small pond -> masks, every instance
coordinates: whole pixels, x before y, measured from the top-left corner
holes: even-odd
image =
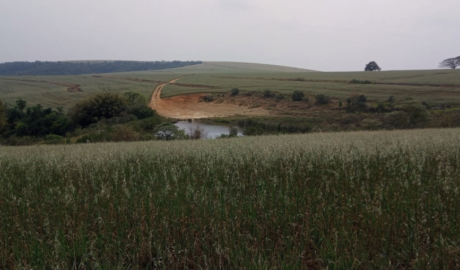
[[[243,130],[240,128],[236,126],[231,126],[233,127],[226,126],[212,125],[203,123],[196,121],[189,122],[187,121],[178,121],[178,122],[174,124],[180,129],[184,129],[186,134],[190,133],[191,130],[195,130],[198,128],[202,130],[206,136],[206,138],[215,138],[219,137],[223,134],[228,135],[231,133],[236,135],[239,136],[243,136]]]

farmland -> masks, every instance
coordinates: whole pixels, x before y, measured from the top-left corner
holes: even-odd
[[[72,129],[59,135],[8,137],[4,142],[11,145],[38,144],[24,147],[0,146],[0,269],[431,269],[460,269],[459,189],[460,185],[460,128],[428,129],[434,127],[459,127],[460,84],[459,71],[319,72],[269,65],[221,62],[205,62],[202,64],[166,70],[67,76],[22,76],[0,77],[0,99],[12,107],[20,97],[30,105],[60,107],[67,112],[75,103],[100,92],[124,93],[130,91],[138,92],[149,100],[155,90],[150,106],[156,109],[148,118],[137,118],[127,113],[93,123],[88,127]],[[190,140],[160,141],[157,130],[173,126],[165,116],[177,118],[200,118],[211,115],[215,118],[204,120],[243,127],[246,137],[211,140]],[[39,122],[30,117],[41,108],[24,112],[19,106],[10,110],[28,116],[3,128],[12,135]],[[306,95],[299,101],[292,101],[291,96],[296,89]],[[328,102],[322,105],[315,101],[316,95],[326,95]],[[349,103],[347,109],[341,104],[352,97],[354,102],[364,99],[363,103]],[[67,117],[62,111],[50,115],[62,120]],[[275,133],[278,136],[250,136]],[[239,93],[232,95],[230,90],[237,88]],[[69,143],[54,146],[44,144]],[[292,135],[285,133],[310,133]]]
[[[266,65],[222,62],[204,62],[203,64],[173,69],[93,75],[59,76],[36,76],[0,77],[0,99],[12,105],[17,98],[24,98],[31,106],[39,103],[44,106],[61,107],[66,111],[76,102],[85,98],[97,92],[104,91],[119,93],[130,91],[140,92],[148,98],[152,95],[153,89],[160,83],[168,82],[176,78],[180,78],[176,84],[167,85],[162,92],[162,98],[193,93],[227,93],[233,88],[237,87],[243,91],[260,92],[269,89],[274,92],[290,96],[294,90],[302,91],[310,98],[318,94],[326,94],[335,99],[344,100],[354,93],[366,94],[370,101],[377,102],[385,100],[390,96],[394,96],[398,99],[414,98],[434,105],[444,103],[460,103],[460,70],[406,71],[360,72],[315,72],[292,68]],[[374,84],[353,84],[349,82],[353,79],[364,81],[369,80]],[[69,90],[69,85],[78,85],[81,92]]]
[[[428,130],[333,133],[255,137],[206,141],[146,142],[56,146],[0,147],[0,269],[46,268],[67,269],[374,269],[458,269],[460,265],[459,235],[460,129]]]

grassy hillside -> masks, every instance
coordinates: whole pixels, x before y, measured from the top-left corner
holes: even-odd
[[[0,147],[0,269],[271,269],[460,269],[460,201],[458,197],[460,182],[460,129],[338,133],[243,138],[207,141],[116,143],[64,146]]]
[[[141,93],[148,99],[159,82],[168,81],[174,78],[176,75],[160,74],[151,74],[147,75],[134,73],[135,74],[123,74],[122,76],[149,81],[136,81],[105,77],[94,77],[98,75],[59,76],[33,76],[11,77],[0,77],[0,97],[6,104],[14,104],[18,97],[27,101],[29,105],[42,104],[43,106],[62,107],[66,110],[70,108],[75,103],[92,95],[97,92],[106,91],[117,93],[123,93],[129,91],[135,91]],[[77,88],[69,89],[77,84]],[[109,76],[113,74],[105,74],[102,76]]]
[[[167,85],[162,92],[163,97],[199,92],[213,92],[220,93],[227,92],[232,88],[237,87],[244,91],[262,91],[269,89],[274,92],[289,95],[295,90],[304,91],[307,96],[313,97],[317,94],[326,94],[336,99],[344,100],[353,93],[366,94],[371,101],[382,101],[392,95],[399,99],[412,98],[433,103],[460,103],[460,70],[453,70],[393,71],[375,72],[312,72],[307,70],[271,65],[225,62],[205,62],[201,64],[167,70],[131,72],[104,74],[100,78],[95,75],[0,77],[0,98],[11,105],[18,98],[22,98],[32,105],[39,103],[45,106],[57,106],[62,107],[66,110],[76,102],[96,92],[103,91],[118,92],[137,91],[149,98],[157,84],[161,82],[167,82],[174,78],[184,77],[177,82],[182,85]],[[379,84],[353,84],[349,83],[352,79],[367,80]],[[69,89],[69,85],[79,85],[80,92]]]
[[[451,102],[460,103],[460,70],[432,70],[430,71],[398,71],[376,72],[309,72],[273,73],[269,72],[253,73],[213,74],[198,74],[181,79],[179,83],[213,86],[215,90],[186,87],[174,85],[167,85],[161,95],[165,97],[199,91],[206,92],[227,92],[232,88],[236,87],[241,90],[262,92],[266,89],[290,96],[294,90],[299,90],[312,98],[318,94],[326,94],[334,98],[344,100],[354,93],[366,94],[370,100],[383,101],[392,95],[399,99],[414,98],[433,103]],[[353,79],[372,82],[374,84],[354,84],[349,82]]]

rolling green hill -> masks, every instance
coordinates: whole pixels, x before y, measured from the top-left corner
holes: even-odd
[[[245,91],[259,92],[269,89],[274,92],[289,95],[295,90],[303,91],[308,96],[313,97],[317,94],[327,94],[333,98],[343,100],[355,93],[366,94],[371,101],[382,101],[392,95],[399,99],[412,98],[417,99],[435,104],[440,103],[460,103],[460,70],[383,71],[379,72],[315,72],[310,70],[271,65],[230,62],[204,62],[201,64],[171,69],[91,75],[0,77],[0,97],[6,104],[13,104],[17,98],[23,98],[31,105],[39,103],[45,106],[62,107],[66,110],[76,102],[97,92],[106,91],[121,93],[128,91],[137,91],[150,98],[154,88],[160,83],[181,77],[177,85],[167,85],[162,92],[162,97],[166,97],[189,93],[204,92],[224,93],[235,87]],[[372,84],[359,84],[349,83],[353,79],[372,82]]]

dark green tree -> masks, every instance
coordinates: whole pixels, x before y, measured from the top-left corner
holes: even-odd
[[[322,105],[328,104],[330,101],[330,97],[327,95],[323,94],[320,94],[316,95],[315,99],[317,104]]]
[[[155,136],[160,140],[168,140],[185,139],[186,137],[185,131],[183,129],[179,129],[178,127],[171,123],[164,123],[160,125],[155,129]]]
[[[138,119],[143,119],[154,116],[155,112],[155,111],[150,108],[147,104],[147,100],[146,100],[145,96],[140,93],[132,91],[130,91],[123,94],[123,95],[127,102],[127,106],[126,112],[131,115],[133,115]]]
[[[140,93],[132,91],[130,91],[123,94],[123,95],[127,102],[128,106],[139,105],[145,105],[147,102],[145,96]]]
[[[446,68],[457,69],[455,68],[460,67],[460,56],[459,56],[455,58],[449,58],[442,61],[439,65],[440,68]]]
[[[125,110],[127,106],[126,102],[124,98],[117,94],[106,92],[102,92],[88,98],[79,102],[72,107],[69,112],[69,116],[76,124],[84,127],[97,122],[103,119],[107,119],[118,116]]]
[[[295,90],[292,95],[292,100],[295,101],[302,101],[302,100],[304,97],[305,96],[303,92],[301,91]]]
[[[235,96],[239,94],[239,88],[235,88],[231,89],[231,96]]]
[[[274,96],[269,89],[265,89],[267,90],[264,90],[262,96],[265,98],[270,98]]]
[[[18,99],[17,99],[15,103],[16,103],[16,107],[19,111],[23,112],[27,105],[27,102],[24,100],[20,98]]]
[[[410,101],[408,101],[403,103],[398,106],[397,105],[397,109],[402,111],[406,113],[409,121],[410,126],[414,128],[415,127],[419,124],[425,122],[429,119],[430,115],[430,114],[427,109],[423,104],[418,101],[414,100]]]
[[[8,118],[8,122],[7,135],[27,136],[42,137],[51,134],[60,135],[64,135],[69,131],[73,130],[73,127],[67,117],[58,110],[56,111],[51,108],[44,108],[39,104],[32,107],[27,107],[25,112],[22,112],[16,107],[7,110]]]
[[[347,112],[351,112],[352,99],[351,98],[347,98],[346,100],[347,104]]]
[[[381,71],[381,69],[375,61],[372,61],[368,63],[365,68],[365,71]]]
[[[0,132],[6,124],[6,109],[2,102],[2,100],[0,100]]]

